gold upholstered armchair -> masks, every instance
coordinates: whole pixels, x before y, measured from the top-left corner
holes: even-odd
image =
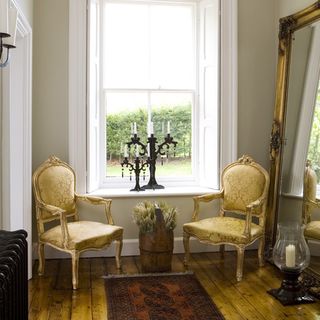
[[[221,175],[221,190],[216,193],[194,197],[194,211],[192,217],[192,222],[183,225],[183,237],[185,252],[185,265],[188,264],[190,252],[189,241],[190,237],[195,237],[201,242],[214,245],[220,245],[220,251],[223,255],[225,244],[234,245],[237,250],[237,267],[236,276],[238,281],[241,281],[243,273],[243,267],[244,251],[247,246],[260,239],[258,254],[260,267],[264,265],[265,222],[266,220],[266,207],[269,184],[269,176],[265,169],[255,162],[249,156],[245,155],[235,162],[227,166],[223,171]],[[214,200],[220,200],[220,210],[218,216],[200,220],[199,218],[200,208],[200,203],[213,201]],[[258,223],[254,223],[252,217],[257,217]],[[233,213],[233,216],[229,216],[225,213]]]
[[[52,247],[70,254],[72,259],[72,281],[73,289],[77,289],[78,285],[78,266],[80,253],[87,250],[97,250],[109,246],[114,240],[116,244],[116,260],[117,268],[120,268],[120,258],[122,247],[123,228],[114,225],[111,213],[111,200],[83,195],[79,195],[75,193],[75,185],[76,179],[74,170],[66,163],[54,156],[52,156],[42,164],[35,171],[33,175],[33,189],[35,198],[37,227],[38,233],[39,275],[43,275],[45,262],[44,253],[44,245],[46,244]],[[80,200],[95,205],[100,205],[104,207],[107,224],[93,221],[79,221],[77,206]],[[58,225],[45,229],[45,224],[54,220],[58,220]]]
[[[306,240],[316,240],[320,241],[320,221],[318,220],[312,219],[312,215],[315,211],[316,208],[320,209],[320,200],[316,198],[317,186],[317,175],[313,169],[310,161],[307,161],[304,175],[303,198],[303,205],[302,209],[303,221],[305,228],[304,233]]]

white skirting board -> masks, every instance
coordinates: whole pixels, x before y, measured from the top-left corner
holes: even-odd
[[[122,256],[136,256],[140,255],[139,248],[139,239],[124,239],[123,242]],[[194,238],[190,238],[190,252],[215,252],[219,250],[219,245],[214,245],[202,244]],[[81,254],[81,257],[111,257],[115,255],[115,248],[113,243],[110,247],[102,250],[97,250],[87,251]],[[55,259],[70,258],[70,255],[64,252],[55,249],[47,245],[45,247],[45,259]],[[183,241],[183,237],[176,237],[174,240],[174,253],[184,253]],[[38,259],[37,243],[33,243],[33,259]],[[258,249],[258,241],[255,242],[246,249]],[[235,247],[227,245],[225,246],[227,251],[235,250]]]

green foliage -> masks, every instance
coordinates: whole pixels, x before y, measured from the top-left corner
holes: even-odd
[[[176,226],[177,208],[169,206],[166,202],[154,203],[148,201],[144,201],[139,203],[134,207],[133,212],[133,220],[138,226],[141,233],[146,233],[153,232],[156,224],[156,219],[155,208],[158,207],[160,208],[163,215],[164,220],[165,224],[165,228],[168,230],[173,230]]]
[[[167,126],[167,121],[170,121],[171,129],[171,134],[178,143],[176,149],[176,157],[191,157],[191,111],[192,109],[190,105],[185,106],[175,106],[174,108],[165,106],[161,107],[153,108],[152,116],[152,120],[154,124],[154,133],[160,143],[162,142],[162,138],[166,133]],[[148,118],[146,109],[141,109],[134,111],[120,112],[116,114],[111,114],[106,117],[107,147],[107,156],[108,160],[116,159],[121,156],[122,151],[120,147],[130,140],[131,130],[131,123],[137,122],[138,134],[143,144],[147,142],[147,120]],[[165,132],[162,132],[163,127]]]
[[[316,103],[313,122],[312,126],[310,139],[308,153],[308,158],[311,162],[315,171],[316,171],[318,178],[318,182],[320,179],[320,90],[318,90],[317,100]]]

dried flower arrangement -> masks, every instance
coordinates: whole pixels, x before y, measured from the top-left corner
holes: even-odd
[[[171,207],[165,202],[154,203],[149,201],[144,201],[139,203],[134,207],[133,212],[133,219],[135,223],[139,226],[140,233],[149,233],[154,231],[156,224],[157,220],[156,213],[156,208],[159,207],[162,213],[166,230],[173,230],[176,226],[177,207]]]

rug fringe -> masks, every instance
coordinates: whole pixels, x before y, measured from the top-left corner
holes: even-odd
[[[106,279],[115,278],[134,277],[139,277],[158,276],[179,276],[190,275],[194,275],[194,272],[192,271],[185,271],[187,272],[183,272],[169,273],[171,272],[165,273],[166,272],[160,273],[150,273],[132,274],[122,274],[118,275],[114,274],[102,276],[102,278]]]

